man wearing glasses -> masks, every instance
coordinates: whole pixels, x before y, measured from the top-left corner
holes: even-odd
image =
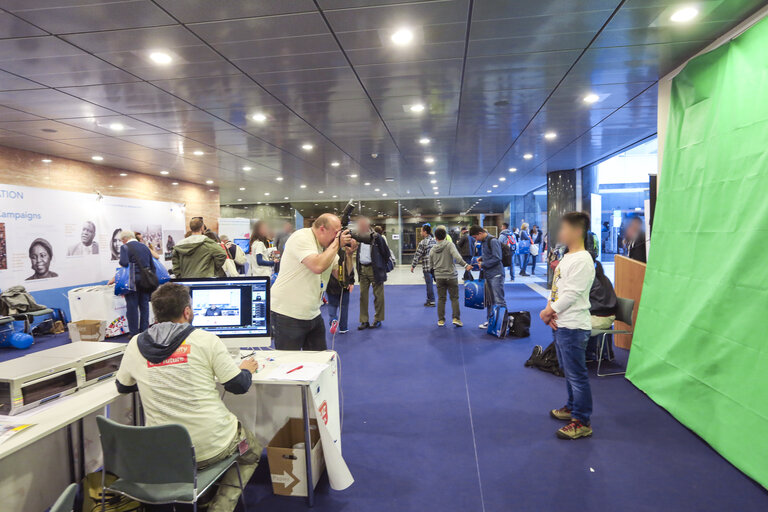
[[[336,215],[326,213],[318,217],[311,227],[298,230],[289,237],[282,256],[279,276],[271,289],[271,311],[272,333],[276,350],[304,350],[317,351],[326,350],[325,328],[320,309],[323,294],[330,278],[333,267],[338,264],[338,252],[340,246],[351,245],[353,241],[348,231],[341,232],[341,221]]]

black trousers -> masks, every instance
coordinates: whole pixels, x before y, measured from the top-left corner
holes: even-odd
[[[327,349],[325,327],[321,314],[310,320],[303,320],[297,319],[271,311],[272,335],[276,350],[297,350],[322,351]]]

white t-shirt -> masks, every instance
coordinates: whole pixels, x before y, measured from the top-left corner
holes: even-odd
[[[249,272],[251,276],[271,276],[273,272],[273,266],[263,266],[258,264],[257,259],[257,255],[260,254],[263,260],[269,260],[269,252],[265,244],[261,240],[257,240],[252,244],[249,256]]]
[[[591,330],[591,322],[589,293],[595,276],[594,262],[588,251],[584,250],[571,253],[566,253],[555,269],[549,301],[558,317],[556,321],[558,328],[578,329]]]
[[[230,446],[237,433],[238,419],[225,406],[216,387],[216,379],[222,384],[236,377],[241,371],[235,363],[220,339],[213,334],[197,329],[191,333],[170,357],[159,363],[153,364],[143,357],[138,349],[136,336],[129,342],[117,374],[117,381],[126,386],[138,384],[148,426],[176,423],[185,426],[189,433],[196,453],[196,460],[202,461],[218,455]]]
[[[323,249],[317,240],[311,228],[303,228],[293,233],[288,239],[281,259],[279,276],[271,289],[271,310],[282,315],[301,320],[310,320],[320,315],[320,308],[322,301],[322,295],[328,283],[332,268],[338,264],[338,258],[321,274],[316,274],[301,262],[307,257],[322,253]]]

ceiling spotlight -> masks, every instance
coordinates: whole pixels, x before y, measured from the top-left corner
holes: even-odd
[[[314,146],[312,144],[306,143],[302,145],[301,148],[306,151],[310,151],[312,150]]]
[[[433,164],[435,161],[436,160],[432,157],[426,157],[424,160],[425,163],[429,164]]]
[[[172,182],[173,187],[174,186],[178,186],[180,184],[177,182]]]
[[[50,163],[53,161],[50,159],[41,159],[42,163]]]
[[[435,190],[434,195],[439,195],[439,193],[440,192],[436,191]]]
[[[209,189],[209,192],[215,192],[215,189]]]
[[[385,177],[385,182],[394,182],[395,180],[395,179],[391,177],[387,177],[386,179]]]
[[[119,176],[124,177],[128,176],[127,175],[127,173],[120,173]]]
[[[435,175],[436,173],[436,171],[428,171],[428,174],[431,175]]]
[[[195,150],[194,152],[193,150],[193,155],[198,156],[203,156],[205,154],[204,151],[200,150]]]
[[[423,112],[426,108],[424,104],[413,104],[409,106],[409,110],[412,112],[417,113]]]
[[[252,167],[250,166],[246,166],[242,167],[242,170],[245,171],[251,171],[252,169]]]
[[[506,181],[506,177],[502,177],[504,176],[500,177],[499,176],[499,181],[503,181],[502,182]]]
[[[492,188],[498,188],[498,184],[494,184],[493,183]]]
[[[492,189],[491,191],[490,189],[485,192],[487,193],[492,193]]]
[[[237,201],[240,202],[243,200],[240,198],[238,198]]]
[[[252,115],[252,120],[259,123],[263,123],[267,120],[267,116],[265,114],[261,113],[256,113]]]
[[[697,8],[692,6],[687,6],[689,7],[684,7],[674,12],[670,18],[671,21],[678,23],[684,23],[692,20],[698,16],[699,12]]]
[[[544,138],[550,140],[552,140],[556,138],[557,136],[556,132],[548,132],[544,134]]]
[[[409,44],[413,41],[414,37],[413,31],[407,28],[400,28],[394,32],[391,36],[391,40],[395,45],[400,46],[405,46]]]
[[[359,176],[356,174],[350,174],[349,177],[352,178],[356,178]]]
[[[109,126],[110,129],[114,131],[122,131],[126,128],[125,127],[123,124],[116,122],[115,123],[111,123]]]
[[[523,157],[524,159],[529,160],[533,158],[533,154],[527,153],[523,155]]]
[[[334,195],[331,197],[336,198],[338,197],[338,195]]]
[[[308,186],[305,184],[301,184],[300,187],[302,189],[304,189]]]
[[[437,190],[440,188],[437,186],[433,186],[432,188],[433,190]]]
[[[166,65],[171,63],[173,59],[168,53],[157,51],[149,53],[150,60],[157,64]]]
[[[435,179],[431,180],[430,181],[431,184],[436,184],[437,182],[437,180]]]
[[[387,197],[388,194],[387,193],[383,193],[382,196],[383,197]]]
[[[102,156],[98,155],[94,155],[93,157],[92,155],[92,160],[97,161],[102,161],[105,159]]]
[[[169,171],[165,170],[159,172],[161,173],[159,174],[164,175],[168,175],[169,173]]]
[[[283,181],[284,178],[282,176],[278,176],[277,178],[276,176],[276,181],[280,182]]]
[[[288,200],[289,198],[290,197],[286,196],[285,195],[284,200]]]
[[[369,186],[372,184],[369,182],[365,182],[364,184],[365,186]]]
[[[426,137],[424,137],[419,139],[419,143],[422,145],[427,145],[431,143],[431,139]]]
[[[213,180],[206,180],[206,182],[205,183],[210,185],[214,183]]]
[[[269,196],[271,194],[269,192],[265,192],[264,194],[265,196]]]
[[[374,190],[375,192],[379,192],[381,190],[379,188],[375,188]]]
[[[511,173],[516,172],[517,170],[517,168],[513,167],[511,167],[507,170]]]
[[[244,191],[246,190],[245,187],[240,187],[239,189],[240,191]]]
[[[323,190],[319,190],[318,193],[320,194],[324,194],[324,191]]]
[[[329,164],[333,167],[338,167],[340,166],[340,162],[336,161],[334,161]]]
[[[590,103],[588,104],[596,103],[600,98],[597,94],[591,93],[587,95],[583,98],[584,103]]]

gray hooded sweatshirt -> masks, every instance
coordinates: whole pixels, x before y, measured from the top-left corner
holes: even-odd
[[[457,278],[457,273],[455,264],[465,265],[464,261],[455,245],[447,240],[438,241],[429,254],[430,266],[434,271],[434,276],[437,280],[441,278],[446,279]]]

